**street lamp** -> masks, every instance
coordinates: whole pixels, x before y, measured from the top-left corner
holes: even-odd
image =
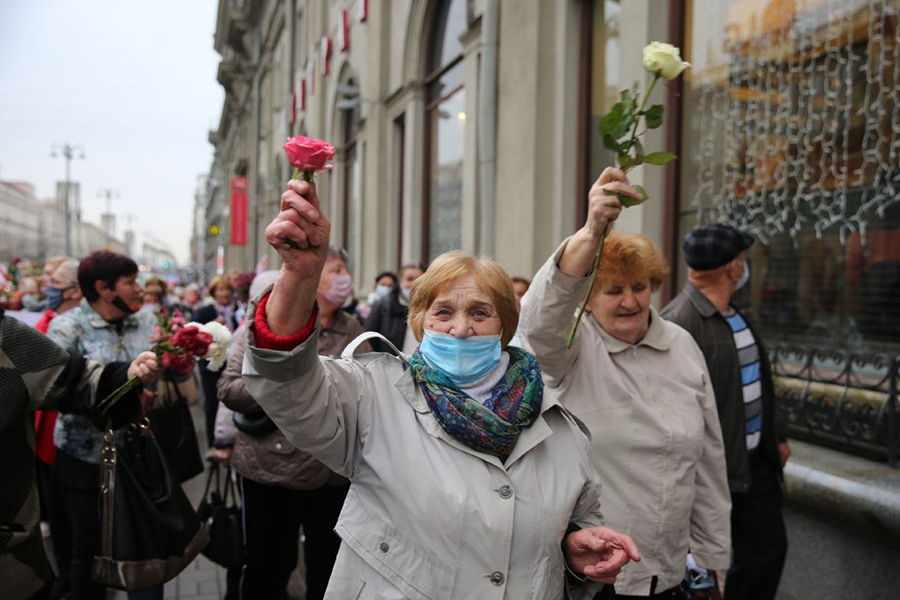
[[[81,159],[85,159],[85,153],[82,146],[65,143],[65,144],[55,144],[50,155],[55,158],[61,155],[65,160],[66,167],[64,209],[65,221],[65,253],[68,257],[72,255],[71,217],[70,202],[71,174],[71,161],[76,158]]]
[[[103,217],[103,222],[102,224],[106,230],[107,237],[111,239],[115,238],[115,222],[111,207],[113,199],[119,199],[120,195],[117,190],[110,188],[103,188],[98,191],[97,198],[105,198],[106,202],[106,213]]]

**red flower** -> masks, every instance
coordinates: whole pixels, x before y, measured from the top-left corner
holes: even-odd
[[[289,162],[292,166],[301,171],[313,171],[320,172],[326,169],[332,169],[332,164],[325,165],[326,161],[331,160],[335,154],[335,148],[325,141],[303,136],[296,136],[289,139],[283,147],[288,156]]]

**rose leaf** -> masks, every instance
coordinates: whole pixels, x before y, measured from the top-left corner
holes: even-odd
[[[644,113],[646,125],[648,129],[655,129],[661,126],[663,120],[664,106],[660,104],[657,104],[652,106],[647,110]]]
[[[654,165],[664,165],[677,158],[675,154],[664,152],[654,152],[647,154],[644,158],[644,162]]]

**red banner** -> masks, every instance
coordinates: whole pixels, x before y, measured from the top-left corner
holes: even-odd
[[[233,245],[246,245],[247,241],[247,226],[248,216],[247,179],[238,175],[231,180],[231,209],[230,213],[231,219],[231,232],[230,243]]]

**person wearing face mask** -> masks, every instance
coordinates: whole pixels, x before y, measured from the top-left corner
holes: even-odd
[[[406,354],[410,354],[418,344],[413,333],[407,326],[407,318],[409,313],[410,293],[413,284],[425,271],[424,266],[419,263],[412,263],[403,266],[400,271],[398,285],[388,292],[386,296],[377,301],[372,307],[371,313],[365,323],[366,331],[378,333]],[[379,352],[389,352],[389,347],[382,339],[372,339],[373,348]]]
[[[127,256],[107,251],[98,251],[85,256],[78,265],[77,280],[83,297],[78,306],[54,318],[50,323],[47,336],[63,349],[81,354],[104,365],[115,361],[131,361],[144,351],[150,350],[157,321],[154,314],[139,310],[142,290],[137,281],[138,265]],[[93,559],[100,547],[101,524],[97,509],[100,479],[100,457],[104,435],[87,417],[75,415],[60,415],[55,425],[54,440],[57,449],[52,477],[62,499],[71,547],[71,566],[60,576],[69,580],[73,598],[105,598],[105,588],[93,582],[91,574]],[[162,598],[162,586],[138,592],[128,592],[129,599]]]
[[[606,169],[591,189],[586,224],[563,243],[543,265],[523,297],[519,331],[524,347],[535,354],[551,395],[579,417],[591,432],[593,463],[604,485],[606,517],[610,525],[629,532],[644,554],[643,562],[626,565],[613,588],[604,589],[599,598],[679,598],[689,548],[699,565],[717,573],[728,569],[730,546],[728,521],[730,506],[722,438],[712,386],[701,350],[687,331],[662,319],[651,303],[651,293],[659,287],[669,272],[664,259],[647,237],[610,231],[603,246],[599,272],[585,314],[570,349],[567,343],[574,316],[588,289],[600,234],[619,216],[621,203],[610,191],[641,198],[619,169]]]
[[[243,383],[242,372],[246,343],[245,335],[237,335],[218,386],[219,399],[229,408],[252,418],[256,424],[251,430],[239,416],[234,422],[237,427],[231,458],[232,467],[240,475],[245,563],[241,585],[241,598],[280,598],[284,596],[292,571],[296,568],[298,557],[298,536],[301,526],[304,534],[303,553],[306,568],[306,599],[322,600],[341,542],[333,531],[349,487],[348,479],[337,474],[306,452],[297,449],[270,420],[265,419],[266,427],[260,427],[260,417],[266,417]],[[345,251],[331,247],[316,292],[322,326],[316,349],[319,356],[338,358],[343,351],[363,330],[356,319],[340,309],[348,293],[349,281]],[[265,277],[268,281],[252,291],[251,299],[278,280],[278,271],[259,274],[258,279]],[[365,341],[356,348],[356,355],[372,351]]]
[[[380,300],[386,297],[397,284],[398,280],[396,275],[388,270],[379,274],[375,279],[375,286],[372,292],[370,292],[365,302],[358,305],[357,310],[357,315],[364,321],[370,317],[374,305]]]
[[[748,318],[731,303],[734,294],[748,282],[750,273],[746,259],[747,253],[754,241],[751,236],[731,226],[715,224],[695,228],[685,236],[682,247],[689,278],[682,292],[662,310],[663,317],[683,327],[694,337],[704,354],[715,392],[724,440],[729,484],[732,501],[731,526],[734,552],[726,586],[728,600],[748,598],[774,599],[786,556],[787,540],[782,514],[782,471],[790,454],[783,417],[776,409],[771,369],[759,336],[750,325]]]
[[[512,280],[495,262],[460,252],[443,253],[410,288],[408,325],[419,345],[409,357],[385,340],[390,352],[352,356],[357,344],[380,334],[369,332],[349,345],[338,359],[316,356],[325,308],[315,302],[328,262],[329,221],[321,209],[314,185],[292,180],[281,200],[282,211],[266,229],[267,240],[279,252],[284,264],[274,289],[249,306],[243,384],[291,443],[353,482],[336,527],[342,545],[324,597],[330,600],[350,598],[543,600],[549,598],[591,599],[603,583],[613,583],[623,564],[641,557],[631,538],[601,525],[599,484],[587,454],[588,440],[573,416],[544,394],[540,371],[532,355],[507,345],[518,323]]]

